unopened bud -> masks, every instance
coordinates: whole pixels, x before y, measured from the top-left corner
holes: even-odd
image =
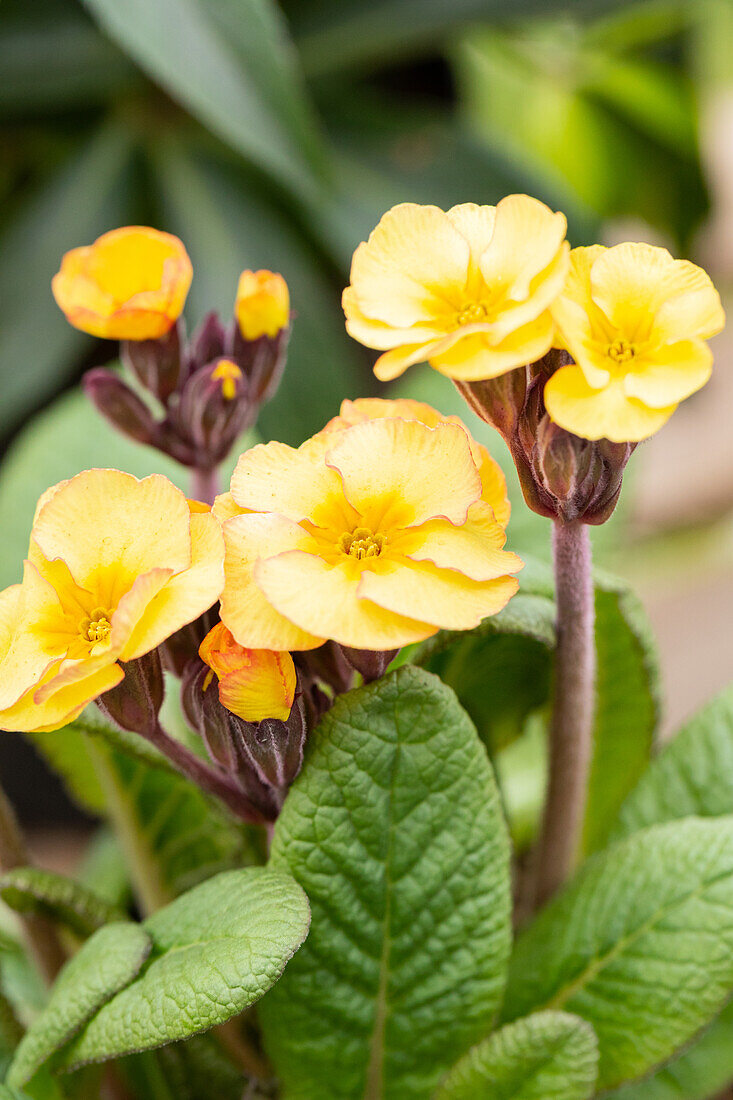
[[[123,729],[145,735],[154,731],[157,726],[159,713],[164,699],[164,682],[160,658],[157,649],[139,658],[122,664],[125,675],[121,682],[98,698],[97,704],[102,713]]]
[[[165,405],[176,388],[181,374],[183,339],[183,323],[180,318],[166,334],[158,339],[134,341],[123,341],[121,345],[121,355],[123,363],[133,372],[143,386]]]
[[[235,315],[241,335],[247,341],[254,341],[263,336],[273,338],[283,329],[289,326],[290,309],[288,285],[282,275],[265,270],[254,271],[244,270],[240,276],[235,303]]]
[[[222,323],[216,311],[211,311],[206,316],[194,333],[189,344],[188,355],[188,373],[192,374],[198,369],[225,355],[227,335],[225,327]]]
[[[232,359],[220,358],[195,371],[185,383],[175,415],[174,421],[180,433],[188,437],[197,455],[196,465],[202,468],[216,465],[225,458],[237,437],[252,421],[254,408],[249,399],[247,382],[239,366]]]
[[[379,651],[364,650],[341,646],[344,656],[351,666],[362,675],[364,681],[368,683],[380,678],[384,673],[391,662],[397,654],[399,650]]]
[[[237,723],[238,746],[243,761],[248,761],[261,782],[284,793],[301,770],[306,732],[305,714],[301,699],[296,697],[288,720],[265,719],[257,723]]]
[[[87,395],[101,414],[116,428],[130,438],[143,443],[153,444],[157,438],[158,426],[151,412],[138,395],[115,374],[103,368],[93,368],[84,375],[83,386]]]
[[[518,368],[496,378],[470,382],[456,381],[456,387],[472,409],[479,417],[497,429],[507,441],[516,429],[518,421],[524,407],[527,389],[527,373],[525,368]]]

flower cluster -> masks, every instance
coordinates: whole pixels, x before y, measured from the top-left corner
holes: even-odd
[[[244,271],[239,280],[232,321],[225,326],[214,312],[208,315],[187,345],[181,316],[192,277],[192,266],[183,244],[176,237],[145,227],[128,227],[107,233],[90,246],[67,253],[52,284],[56,300],[72,324],[91,334],[121,340],[121,360],[143,392],[139,393],[115,372],[101,368],[90,370],[85,377],[85,390],[102,414],[125,434],[169,454],[184,465],[202,470],[211,470],[225,458],[238,436],[254,423],[260,406],[274,394],[283,370],[290,330],[289,292],[283,276],[266,271]]]

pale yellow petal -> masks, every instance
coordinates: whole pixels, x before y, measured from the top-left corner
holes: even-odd
[[[120,581],[126,579],[125,589],[139,575],[159,566],[179,571],[190,563],[189,508],[185,496],[165,477],[155,474],[141,480],[116,470],[90,470],[79,474],[60,487],[41,509],[33,529],[33,537],[46,559],[59,557],[65,560],[77,584],[96,591],[102,577],[111,570]]]
[[[310,543],[309,537],[297,524],[279,515],[266,515],[253,513],[230,519],[224,526],[225,552],[225,583],[221,599],[221,619],[241,645],[250,648],[281,650],[300,650],[314,648],[324,643],[325,638],[301,629],[275,610],[253,579],[253,570],[259,560]]]
[[[482,501],[492,508],[496,520],[502,527],[506,527],[509,521],[511,513],[511,505],[508,494],[506,479],[500,466],[491,456],[487,448],[480,444],[474,443],[472,450],[482,483]]]
[[[363,315],[402,328],[450,316],[461,306],[460,297],[465,287],[469,267],[470,249],[465,239],[452,224],[445,213],[436,207],[405,203],[395,207],[384,215],[366,243],[359,245],[353,257],[350,280],[359,310]]]
[[[36,622],[48,620],[53,623],[63,620],[63,609],[51,585],[41,577],[37,569],[29,562],[25,562],[23,585],[15,585],[3,591],[0,606],[2,617],[0,624],[0,709],[7,708],[19,700],[24,693],[41,681],[45,673],[66,654],[67,647],[61,637],[57,646],[53,645],[54,639],[44,638],[46,645],[39,644],[38,635],[28,627]]]
[[[212,512],[222,525],[226,520],[245,513],[249,509],[244,509],[237,505],[230,491],[217,496],[212,507]]]
[[[399,544],[392,550],[403,553],[414,562],[430,562],[442,569],[458,570],[467,577],[477,581],[486,581],[519,571],[523,564],[518,556],[503,549],[506,539],[506,532],[495,520],[493,510],[482,501],[471,507],[467,521],[458,528],[444,519],[434,519],[406,533],[405,545]]]
[[[480,273],[480,261],[483,254],[489,246],[493,237],[496,220],[496,207],[471,203],[464,203],[455,206],[447,211],[447,217],[468,243],[471,255],[469,282],[471,289],[477,289],[483,279]]]
[[[35,703],[33,689],[25,693],[15,705],[0,712],[0,729],[13,730],[23,732],[46,732],[62,728],[75,719],[91,701],[118,684],[124,677],[123,669],[116,663],[109,663],[95,669],[91,676],[63,686],[43,702]]]
[[[529,296],[532,283],[536,276],[550,265],[563,247],[567,226],[563,213],[554,213],[543,203],[529,196],[519,194],[505,197],[497,204],[495,227],[491,242],[481,258],[481,270],[489,287],[501,286],[506,296],[515,301],[521,301]]]
[[[433,348],[441,345],[434,342],[415,344],[406,344],[385,352],[377,359],[374,365],[374,373],[378,380],[385,382],[391,381],[399,377],[411,366],[427,360],[429,354]]]
[[[390,561],[376,571],[363,571],[359,593],[387,611],[421,620],[426,620],[441,628],[459,630],[475,628],[485,618],[501,610],[518,589],[518,581],[512,577],[506,576],[485,582],[477,582],[454,570],[437,568],[429,563],[401,564]]]
[[[581,437],[593,440],[606,438],[614,442],[635,442],[646,438],[658,430],[669,418],[676,409],[676,404],[657,409],[651,408],[636,399],[625,396],[622,381],[617,381],[599,390],[590,387],[578,366],[568,366],[560,369],[547,381],[544,393],[546,408],[552,420],[565,429]]]
[[[673,273],[674,285],[670,289],[670,296],[660,307],[654,320],[651,336],[652,341],[667,343],[695,338],[708,339],[722,330],[725,324],[725,315],[719,295],[710,278],[704,270],[688,261],[675,260]]]
[[[333,567],[314,555],[294,550],[259,562],[255,569],[255,579],[267,598],[278,611],[306,631],[312,631],[350,647],[363,649],[390,650],[428,637],[435,633],[435,627],[383,609],[359,596],[360,572],[351,559]]]
[[[247,722],[258,722],[268,717],[285,721],[289,717],[294,699],[296,684],[296,672],[290,653],[267,650],[247,650],[249,663],[220,679],[219,686],[219,699],[225,707]]]
[[[467,432],[456,425],[444,424],[432,429],[417,421],[391,419],[372,421],[358,425],[334,437],[326,460],[342,477],[345,497],[359,514],[365,526],[375,531],[387,532],[390,526],[411,526],[441,515],[455,523],[464,523],[469,506],[481,497],[481,481],[472,457]]]
[[[315,514],[324,506],[324,502],[343,495],[338,475],[325,464],[324,457],[327,444],[323,437],[316,437],[297,449],[278,442],[256,445],[240,457],[231,480],[232,498],[240,507],[258,512],[276,512],[296,522],[306,518],[315,519]]]
[[[130,645],[131,640],[154,599],[168,583],[173,575],[170,569],[157,568],[136,578],[132,586],[122,598],[113,613],[111,621],[110,644],[121,656],[124,661],[132,659],[134,646]],[[134,657],[143,655],[135,652]]]
[[[453,379],[471,381],[497,377],[511,370],[541,358],[553,344],[554,326],[549,313],[545,312],[535,321],[513,331],[497,345],[490,345],[484,336],[472,336],[462,340],[447,350],[430,357],[430,364],[441,373]]]
[[[406,344],[413,344],[417,341],[429,341],[440,337],[445,334],[446,324],[442,325],[433,320],[427,320],[417,324],[405,327],[394,326],[367,316],[360,310],[354,288],[350,286],[345,289],[342,296],[342,304],[345,315],[347,332],[355,339],[366,346],[380,350],[393,348]]]
[[[214,604],[221,594],[224,582],[224,540],[221,526],[212,513],[191,514],[190,525],[192,557],[190,567],[172,577],[149,602],[123,649],[122,658],[128,660],[140,656],[154,648],[181,627],[195,619]]]
[[[630,397],[637,398],[652,408],[663,408],[683,400],[701,388],[708,382],[712,372],[712,353],[707,345],[697,340],[687,340],[665,346],[657,351],[653,359],[646,361],[642,358],[633,362],[633,369],[626,373],[623,384],[625,393]]]

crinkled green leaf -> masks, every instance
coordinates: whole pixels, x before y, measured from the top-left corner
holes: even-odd
[[[558,1012],[544,1012],[535,1014],[501,1028],[471,1050],[451,1071],[441,1083],[433,1100],[586,1100],[594,1094],[598,1062],[598,1046],[594,1032],[588,1023],[575,1016]]]
[[[307,896],[291,877],[257,867],[222,873],[197,887],[145,920],[143,927],[154,943],[151,958],[139,977],[103,1006],[67,1050],[63,1061],[69,1068],[153,1048],[192,1036],[230,1019],[258,1000],[279,978],[285,966],[307,935],[310,917]]]
[[[613,839],[627,836],[648,825],[692,815],[710,817],[733,813],[733,688],[729,688],[707,705],[677,733],[650,765],[624,804],[613,832]]]
[[[124,919],[124,913],[115,907],[110,905],[88,888],[63,875],[40,868],[30,867],[20,867],[5,873],[0,878],[0,896],[5,903],[18,912],[35,912],[62,923],[81,936],[89,936],[104,924]]]
[[[55,982],[44,1010],[34,1021],[16,1051],[7,1079],[10,1085],[19,1087],[30,1081],[36,1071],[78,1031],[108,999],[131,982],[140,969],[151,948],[151,938],[141,926],[128,922],[120,922],[106,926],[95,933],[66,965]]]
[[[636,1079],[671,1057],[720,1011],[733,989],[733,816],[711,820],[693,818],[651,827],[598,854],[583,867],[575,880],[545,908],[517,941],[511,964],[503,1018],[510,1021],[540,1008],[565,1009],[589,1021],[598,1035],[600,1055],[599,1088],[608,1088]]]
[[[117,1063],[119,1071],[129,1085],[135,1100],[205,1100],[208,1096],[220,1100],[243,1100],[243,1091],[246,1086],[241,1067],[233,1064],[226,1056],[220,1044],[210,1035],[204,1034],[187,1041],[129,1056]],[[246,1100],[262,1100],[250,1083]]]
[[[266,1043],[290,1100],[378,1100],[423,1100],[456,1058],[488,1030],[502,993],[510,938],[508,844],[493,774],[475,730],[450,689],[426,671],[406,665],[377,682],[340,697],[309,740],[306,762],[276,825],[271,865],[290,871],[308,893],[313,915],[311,936],[259,1010]]]
[[[694,1100],[708,1100],[733,1082],[733,1004],[730,1004],[693,1044],[666,1066],[639,1082],[624,1086],[608,1094],[608,1100]]]

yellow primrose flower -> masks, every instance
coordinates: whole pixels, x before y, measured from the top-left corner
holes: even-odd
[[[254,340],[263,336],[274,337],[289,324],[290,310],[288,285],[282,275],[265,270],[254,271],[246,270],[240,275],[235,304],[235,314],[242,336],[247,340]]]
[[[223,581],[223,541],[220,526],[209,510],[189,506],[185,496],[164,477],[155,474],[141,481],[117,470],[89,470],[46,491],[38,506],[22,583],[0,592],[0,728],[27,731],[60,728],[79,714],[83,706],[124,679],[123,663],[144,655],[211,606],[219,596]]]
[[[428,404],[411,399],[360,398],[355,400],[346,399],[342,402],[339,415],[331,420],[322,431],[329,432],[340,430],[372,419],[389,418],[414,419],[432,428],[442,424],[456,424],[464,430],[468,438],[473,460],[479,471],[482,483],[482,500],[492,508],[497,522],[505,529],[510,517],[511,508],[504,474],[500,467],[491,456],[487,448],[473,439],[467,428],[457,415],[445,416]]]
[[[261,649],[246,649],[239,645],[224,624],[219,622],[206,636],[200,646],[199,655],[219,679],[219,699],[223,706],[247,722],[258,722],[269,717],[286,721],[292,709],[296,686],[296,672],[290,653]],[[203,686],[208,687],[208,679]]]
[[[347,332],[366,346],[385,351],[375,363],[375,373],[383,382],[401,375],[410,365],[426,360],[437,370],[453,379],[474,380],[495,377],[544,355],[552,345],[553,325],[548,308],[563,286],[568,266],[565,217],[527,195],[511,195],[501,200],[496,207],[465,203],[444,212],[436,207],[404,203],[386,213],[368,239],[357,248],[352,261],[350,286],[343,293]]]
[[[57,303],[73,326],[94,336],[117,340],[158,339],[166,334],[182,313],[192,278],[192,265],[184,246],[177,237],[148,227],[134,226],[116,229],[102,235],[91,246],[75,248],[64,255],[60,269],[52,281],[52,290]]]
[[[666,249],[639,243],[626,243],[607,248],[600,246],[573,249],[571,267],[566,286],[552,308],[558,331],[557,343],[571,354],[576,364],[562,367],[548,380],[544,392],[546,408],[552,420],[573,434],[592,440],[606,438],[613,442],[635,442],[650,436],[668,420],[679,403],[706,384],[712,371],[712,354],[705,340],[722,330],[725,318],[718,294],[706,272],[688,261],[675,260]]]
[[[388,650],[429,637],[440,628],[467,629],[500,610],[519,587],[513,576],[523,565],[517,556],[503,550],[506,533],[482,498],[483,486],[466,432],[457,424],[440,423],[433,429],[415,419],[371,419],[342,431],[322,432],[296,449],[277,443],[256,446],[241,456],[233,475],[227,510],[235,506],[244,512],[225,520],[225,581],[220,616],[241,646],[280,650],[314,649],[328,638],[357,649]]]

